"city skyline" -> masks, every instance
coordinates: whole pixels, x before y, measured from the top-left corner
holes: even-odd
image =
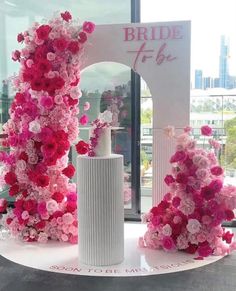
[[[191,79],[194,83],[194,78],[195,70],[201,68],[206,76],[218,77],[220,48],[219,44],[220,36],[223,35],[230,38],[230,44],[229,75],[236,75],[236,35],[235,31],[236,23],[235,13],[236,9],[236,0],[218,0],[220,1],[202,0],[195,1],[189,0],[177,0],[179,1],[168,0],[160,2],[155,0],[141,0],[141,22],[168,21],[172,21],[191,20]]]
[[[230,44],[229,46],[230,40],[224,35],[223,34],[220,38],[220,51],[219,60],[218,58],[219,65],[218,76],[216,77],[208,76],[204,75],[204,74],[203,70],[199,68],[195,70],[194,88],[197,89],[217,88],[221,88],[230,89],[236,88],[236,75],[233,76],[229,74],[229,58]]]

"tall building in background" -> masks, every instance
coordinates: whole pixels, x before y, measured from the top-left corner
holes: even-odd
[[[229,88],[229,67],[228,63],[229,53],[229,43],[228,39],[226,40],[225,36],[221,36],[220,52],[219,67],[219,83],[220,87],[225,88]]]
[[[195,70],[195,89],[202,89],[203,85],[202,87],[203,84],[202,83],[203,77],[202,70]]]
[[[203,80],[203,89],[205,90],[209,88],[214,88],[214,79],[211,77],[204,77]]]

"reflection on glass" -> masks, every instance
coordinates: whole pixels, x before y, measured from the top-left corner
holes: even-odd
[[[140,162],[141,196],[141,206],[142,212],[147,212],[151,208],[152,200],[152,154],[153,132],[152,130],[153,126],[153,104],[151,95],[149,89],[147,85],[143,79],[141,79],[141,132],[140,130],[141,135]]]
[[[210,125],[213,129],[213,137],[218,140],[221,144],[221,149],[217,153],[220,163],[224,167],[225,171],[225,177],[224,182],[227,184],[236,185],[236,164],[235,160],[236,152],[236,95],[216,95],[202,96],[195,96],[191,98],[191,108],[190,123],[193,128],[193,135],[197,138],[199,146],[205,146],[204,138],[200,136],[200,127],[206,124]]]
[[[131,197],[132,189],[131,185],[132,181],[131,176],[131,93],[130,70],[129,68],[123,65],[114,63],[101,63],[89,67],[83,72],[81,86],[82,92],[82,96],[80,99],[80,107],[81,109],[86,101],[90,102],[91,108],[88,112],[89,119],[92,121],[98,117],[99,113],[107,110],[112,113],[112,127],[113,127],[111,136],[112,142],[112,152],[118,154],[124,155],[124,168],[125,172],[124,177],[124,202],[125,208],[131,208]],[[88,132],[81,130],[80,138],[88,139]]]
[[[11,76],[18,73],[19,69],[19,62],[12,62],[11,55],[12,51],[23,48],[23,46],[17,42],[16,38],[18,33],[26,31],[33,22],[43,23],[44,18],[50,18],[56,10],[62,12],[67,10],[71,12],[74,19],[76,19],[81,23],[86,20],[92,21],[96,24],[129,23],[130,21],[131,9],[131,4],[130,0],[117,1],[95,0],[86,1],[82,0],[72,1],[73,0],[62,1],[54,0],[46,1],[48,5],[45,5],[45,1],[25,0],[14,0],[6,1],[0,0],[0,135],[2,131],[2,125],[9,119],[8,110],[15,94],[7,83],[1,83]],[[87,82],[92,84],[94,80],[88,78]],[[103,75],[102,73],[100,78],[96,78],[100,81]],[[0,190],[0,195],[7,195],[7,193],[3,194]],[[99,108],[99,106],[93,106],[93,108]]]

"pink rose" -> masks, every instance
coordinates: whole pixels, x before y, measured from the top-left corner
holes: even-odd
[[[197,251],[198,251],[199,256],[203,257],[207,257],[211,255],[213,253],[213,249],[208,245],[210,244],[205,244],[207,245],[200,246]]]
[[[188,215],[192,214],[193,213],[195,208],[195,204],[193,200],[190,198],[184,198],[186,199],[182,199],[179,206],[179,210],[183,212],[183,214]]]
[[[178,162],[183,161],[186,159],[186,153],[183,151],[178,151],[171,157],[170,162],[170,163],[174,163]]]
[[[40,232],[38,236],[38,242],[41,243],[47,243],[48,239],[48,235],[44,232]]]
[[[176,181],[175,180],[172,175],[166,175],[165,179],[164,177],[164,181],[168,186],[172,183]]]
[[[177,224],[182,222],[182,218],[179,216],[174,216],[173,221],[174,224]]]
[[[169,236],[164,236],[162,242],[163,249],[168,251],[173,250],[175,249],[175,245],[173,239]]]
[[[207,215],[203,215],[202,218],[202,223],[208,225],[212,222],[212,218],[211,217]]]
[[[205,169],[198,169],[196,172],[196,174],[197,178],[201,180],[205,180],[208,176],[208,171]]]
[[[209,188],[215,192],[215,193],[219,192],[222,188],[223,186],[223,182],[221,180],[217,179],[218,180],[214,180],[209,184]]]
[[[47,60],[51,61],[55,60],[56,55],[54,53],[50,52],[48,53],[47,54]]]
[[[201,232],[202,233],[197,234],[197,238],[198,242],[202,243],[203,242],[206,240],[206,235],[205,234]]]
[[[43,201],[43,202],[38,203],[37,210],[40,215],[45,214],[47,213],[46,202]]]
[[[68,237],[66,234],[62,234],[61,236],[61,240],[64,242],[67,242],[69,238]]]
[[[46,207],[49,213],[51,213],[55,212],[58,208],[58,204],[55,200],[51,199],[49,199],[46,204]]]
[[[95,28],[95,24],[94,23],[85,21],[83,24],[83,31],[87,32],[88,33],[92,33],[93,32]]]
[[[190,133],[192,131],[192,127],[188,126],[187,125],[184,129],[185,134],[186,133]]]
[[[173,206],[176,208],[180,205],[181,199],[180,197],[176,196],[175,196],[172,201]]]
[[[29,219],[29,215],[28,210],[27,212],[26,210],[22,212],[21,217],[24,221],[25,220]]]
[[[219,150],[221,147],[221,145],[219,141],[212,139],[211,140],[210,138],[209,143],[215,150]]]
[[[188,240],[186,235],[182,233],[182,234],[179,235],[177,239],[177,247],[179,250],[183,250],[188,248],[189,244],[188,245]]]
[[[41,105],[46,109],[51,109],[53,106],[53,101],[51,97],[47,96],[42,96],[40,102]]]
[[[84,111],[88,111],[90,108],[90,103],[89,102],[85,102],[84,105]]]
[[[89,120],[87,115],[85,114],[82,116],[81,117],[79,121],[81,125],[86,125],[87,124]]]
[[[69,242],[72,244],[77,244],[78,242],[78,235],[71,235],[69,239]]]
[[[200,222],[196,219],[190,219],[189,218],[188,223],[186,227],[188,231],[192,234],[198,233],[200,230],[201,226]]]
[[[63,223],[68,225],[73,223],[74,219],[72,214],[70,213],[65,213],[62,217],[62,219]]]
[[[171,236],[172,232],[172,229],[170,225],[168,224],[167,224],[163,226],[162,230],[162,234],[165,236]]]
[[[201,134],[205,136],[211,136],[212,134],[212,128],[207,125],[203,126],[201,128]]]
[[[211,173],[216,176],[219,176],[223,174],[223,170],[220,166],[216,166],[212,168],[211,169]]]

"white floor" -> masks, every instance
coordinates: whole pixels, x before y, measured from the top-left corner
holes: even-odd
[[[16,263],[33,268],[53,272],[79,275],[102,276],[112,276],[117,277],[136,276],[162,274],[182,271],[197,268],[215,262],[222,258],[214,256],[201,260],[194,260],[195,255],[190,255],[183,252],[178,252],[168,253],[162,250],[153,250],[138,247],[138,238],[144,235],[147,226],[137,223],[125,223],[125,249],[124,260],[121,264],[110,266],[92,266],[84,265],[79,262],[78,245],[71,245],[66,243],[52,242],[46,244],[30,243],[24,243],[11,238],[0,241],[0,254],[7,259]]]

